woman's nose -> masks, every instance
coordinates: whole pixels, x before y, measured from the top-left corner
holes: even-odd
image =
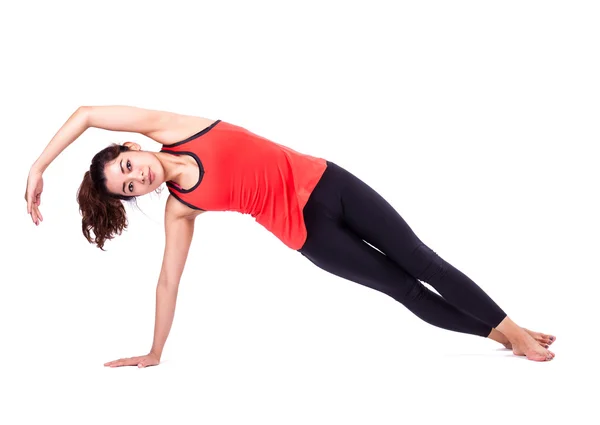
[[[143,170],[140,170],[139,176],[139,180],[142,182],[146,181],[145,180],[145,178]]]

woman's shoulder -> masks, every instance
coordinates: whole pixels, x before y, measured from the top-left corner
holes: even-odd
[[[179,114],[170,114],[164,118],[164,122],[157,130],[147,134],[148,137],[165,146],[173,145],[187,139],[196,134],[210,127],[219,120],[196,116],[192,116]]]
[[[165,210],[165,219],[168,220],[183,218],[188,218],[192,219],[207,211],[194,209],[186,205],[170,193],[166,203]]]

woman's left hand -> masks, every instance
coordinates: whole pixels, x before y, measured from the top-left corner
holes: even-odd
[[[41,196],[43,189],[43,172],[32,166],[28,176],[25,195],[25,199],[27,203],[27,211],[30,215],[34,224],[39,225],[39,222],[43,221],[42,213],[38,210],[41,203]]]
[[[154,354],[151,353],[146,355],[136,357],[124,358],[109,362],[105,363],[104,366],[114,367],[127,366],[137,366],[141,368],[149,366],[154,366],[160,364],[160,359]]]

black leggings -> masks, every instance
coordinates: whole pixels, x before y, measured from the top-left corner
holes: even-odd
[[[467,276],[444,260],[421,241],[394,208],[372,188],[348,171],[327,160],[327,168],[311,195],[303,211],[308,235],[304,245],[298,251],[317,266],[335,275],[361,284],[386,294],[398,301],[423,320],[435,326],[454,331],[486,337],[506,317],[506,313],[476,284]],[[428,289],[420,281],[429,283],[440,295]]]

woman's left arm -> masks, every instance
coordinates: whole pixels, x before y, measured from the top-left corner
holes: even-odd
[[[66,121],[54,136],[31,167],[26,184],[25,199],[27,203],[27,211],[31,216],[33,221],[37,226],[43,219],[39,208],[41,201],[41,196],[43,189],[43,174],[49,165],[63,150],[77,139],[88,127],[86,113],[82,108],[78,108]]]
[[[87,129],[93,127],[117,131],[134,132],[146,135],[166,129],[177,118],[178,114],[129,106],[80,106],[67,120],[50,141],[40,156],[31,167],[43,173],[52,161]]]
[[[148,109],[133,106],[115,105],[107,106],[85,106],[81,107],[87,118],[88,126],[110,130],[140,133],[163,145],[168,145],[182,140],[215,120],[191,115],[186,115],[173,112]]]

